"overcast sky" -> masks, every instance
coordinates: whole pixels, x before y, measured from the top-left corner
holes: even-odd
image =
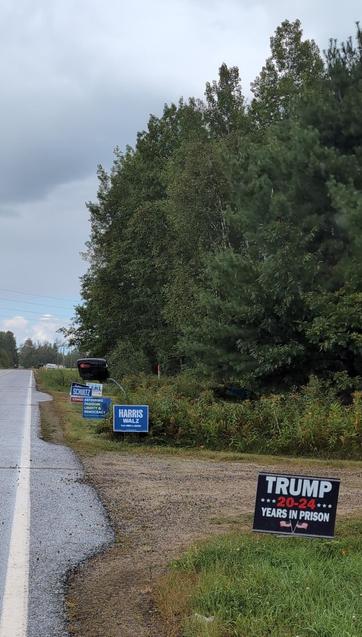
[[[137,131],[145,127],[150,113],[161,114],[164,103],[193,95],[202,97],[206,81],[217,79],[217,71],[222,62],[239,66],[245,95],[249,95],[249,84],[259,72],[269,52],[269,39],[282,19],[301,19],[305,36],[314,38],[322,50],[326,48],[330,37],[344,40],[355,31],[355,22],[362,17],[362,5],[358,0],[177,0],[103,0],[3,0],[0,4],[0,62],[1,84],[0,153],[0,328],[14,331],[19,345],[28,335],[36,340],[54,339],[57,327],[66,324],[79,297],[79,277],[87,268],[80,255],[89,232],[88,214],[84,201],[96,199],[96,164],[111,165],[113,147],[134,144]]]

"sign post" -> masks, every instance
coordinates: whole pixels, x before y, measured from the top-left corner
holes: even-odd
[[[258,474],[258,480],[253,527],[253,531],[279,534],[298,535],[309,537],[316,537],[333,538],[335,523],[340,480],[336,479],[297,475],[277,474],[262,472]]]

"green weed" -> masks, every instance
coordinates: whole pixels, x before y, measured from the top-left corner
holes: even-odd
[[[68,369],[69,368],[60,369],[51,369],[41,368],[36,371],[36,377],[39,384],[46,392],[46,389],[58,391],[67,391],[69,394],[69,389],[72,382],[79,383],[84,383],[80,377],[76,368]]]
[[[329,387],[312,378],[309,385],[294,392],[265,396],[255,400],[246,400],[240,403],[234,403],[217,400],[210,389],[184,376],[159,380],[155,376],[139,375],[123,379],[122,383],[127,389],[129,402],[135,404],[148,404],[150,408],[150,433],[143,437],[133,434],[122,435],[121,440],[131,443],[184,448],[206,448],[210,450],[243,453],[358,459],[362,458],[362,400],[360,392],[355,393],[351,404],[343,405]],[[80,380],[75,370],[39,370],[38,375],[40,385],[45,389],[67,392],[71,382]],[[112,418],[97,425],[95,432],[105,440],[119,441],[120,437],[112,432]],[[115,402],[125,403],[124,394],[117,394],[114,386],[105,384],[104,395],[113,394]]]

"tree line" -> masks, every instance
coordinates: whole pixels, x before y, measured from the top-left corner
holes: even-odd
[[[81,353],[75,349],[66,351],[56,342],[52,343],[48,342],[35,342],[30,338],[26,339],[24,343],[18,348],[14,334],[10,331],[0,331],[0,368],[15,368],[20,367],[28,369],[41,367],[49,363],[60,365],[67,367],[75,367],[77,358],[81,357]]]
[[[75,319],[68,335],[79,348],[95,355],[108,355],[121,372],[150,371],[158,365],[171,374],[187,367],[223,382],[238,381],[256,390],[304,384],[311,374],[331,378],[356,377],[362,374],[362,116],[362,34],[357,24],[356,36],[339,45],[334,39],[323,55],[314,41],[303,38],[301,23],[284,21],[272,36],[270,56],[251,87],[252,99],[244,98],[238,68],[221,65],[217,81],[206,83],[205,100],[192,98],[165,106],[161,117],[150,116],[146,130],[138,133],[135,148],[117,149],[110,173],[99,165],[97,201],[88,203],[91,228],[86,254],[90,266],[82,281],[82,302],[76,309]]]

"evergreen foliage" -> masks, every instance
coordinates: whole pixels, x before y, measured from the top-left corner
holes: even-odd
[[[253,98],[248,105],[243,95],[237,67],[220,66],[218,82],[206,83],[205,102],[193,99],[165,106],[161,117],[150,116],[147,130],[138,134],[135,149],[117,150],[110,175],[99,166],[98,202],[88,204],[92,232],[86,251],[90,266],[82,282],[83,304],[78,307],[71,335],[74,343],[95,355],[111,354],[119,369],[137,371],[153,369],[160,362],[164,371],[176,371],[188,366],[224,382],[237,381],[259,390],[304,384],[310,375],[339,379],[345,372],[352,377],[362,376],[362,119],[362,36],[358,26],[356,39],[341,45],[332,40],[323,59],[314,41],[303,39],[300,22],[283,21],[271,39],[271,55],[252,86]]]
[[[27,369],[35,367],[36,368],[46,365],[48,363],[55,364],[59,364],[63,363],[63,356],[59,351],[58,343],[43,342],[45,343],[34,343],[30,337],[19,347],[19,365]]]
[[[18,358],[16,345],[16,341],[14,335],[11,331],[0,331],[0,368],[12,368],[17,367],[18,363]]]

